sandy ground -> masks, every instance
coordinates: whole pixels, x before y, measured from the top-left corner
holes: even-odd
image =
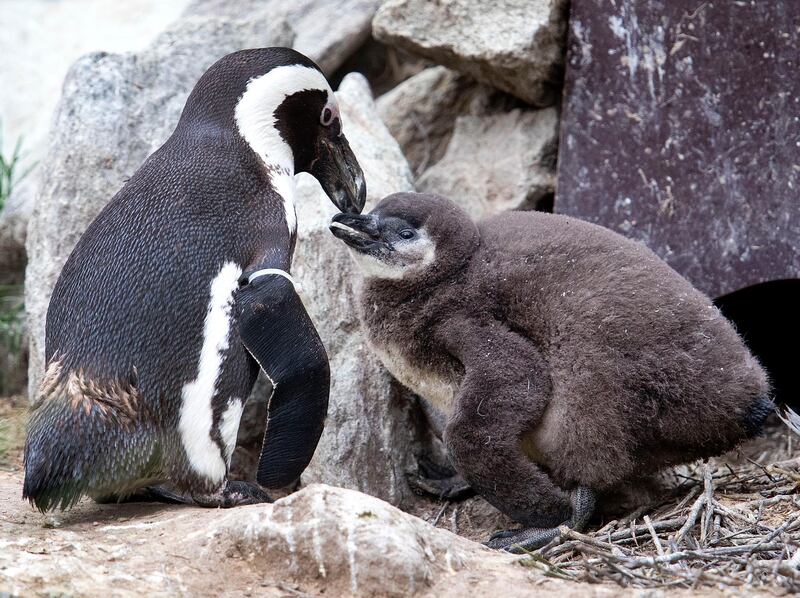
[[[149,504],[98,505],[85,501],[68,514],[43,516],[21,500],[21,476],[19,471],[0,471],[0,594],[50,596],[76,595],[85,596],[192,596],[196,595],[241,596],[329,596],[342,594],[327,592],[324,582],[318,579],[294,581],[281,579],[280,572],[259,569],[244,555],[221,546],[189,544],[184,540],[225,517],[225,511]],[[621,589],[611,584],[591,585],[551,579],[498,556],[489,557],[477,567],[439,578],[421,596],[574,596],[578,597],[655,596],[661,595]],[[695,592],[679,590],[670,592],[670,596],[723,596],[729,593],[710,590]],[[254,506],[241,509],[265,508]]]
[[[200,509],[150,504],[100,505],[85,501],[67,514],[43,516],[21,500],[21,475],[17,472],[0,472],[0,591],[16,595],[40,595],[125,596],[238,595],[289,596],[297,589],[291,584],[262,578],[249,567],[237,567],[233,556],[227,559],[224,554],[207,554],[200,560],[196,554],[187,554],[179,540],[197,529],[198,519],[208,523],[223,512]],[[220,560],[228,560],[232,570],[226,571],[220,566]]]
[[[161,596],[217,595],[222,596],[341,596],[327,587],[324,579],[289,579],[284,568],[266,567],[222,541],[209,541],[207,532],[225,518],[230,511],[142,503],[101,505],[85,500],[70,512],[42,515],[21,499],[22,483],[21,435],[11,431],[24,429],[25,403],[0,400],[0,580],[0,595]],[[454,574],[439,576],[420,596],[598,596],[664,596],[663,590],[624,590],[611,583],[589,584],[553,579],[522,565],[523,560],[489,552],[475,564]],[[460,534],[468,536],[483,536],[492,516],[479,507],[474,507],[471,522],[468,503],[461,503]],[[669,590],[669,596],[775,595],[770,593],[747,591],[739,593],[708,588],[700,590]],[[449,514],[441,518],[440,527],[452,528]],[[270,509],[269,505],[257,505],[238,509]]]

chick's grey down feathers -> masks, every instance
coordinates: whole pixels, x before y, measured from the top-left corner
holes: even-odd
[[[442,197],[398,193],[383,200],[371,213],[380,218],[399,217],[425,230],[435,244],[435,257],[431,264],[399,278],[366,277],[360,299],[361,315],[371,341],[391,371],[403,382],[450,414],[444,437],[454,465],[478,492],[509,516],[527,526],[556,525],[570,517],[569,491],[585,487],[601,492],[664,467],[722,453],[757,433],[771,407],[767,376],[734,329],[710,301],[644,246],[598,226],[564,216],[532,212],[509,212],[476,224],[459,207]]]

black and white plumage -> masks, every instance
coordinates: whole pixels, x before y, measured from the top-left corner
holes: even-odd
[[[87,229],[64,266],[53,293],[46,321],[46,374],[32,409],[26,444],[24,496],[42,510],[70,506],[82,496],[121,496],[150,483],[167,481],[199,503],[222,506],[268,499],[257,486],[228,482],[227,476],[243,406],[261,366],[275,384],[257,481],[270,486],[282,486],[297,478],[312,456],[323,425],[328,400],[329,374],[326,353],[288,275],[295,242],[294,173],[304,171],[313,174],[340,210],[360,213],[366,196],[363,175],[342,131],[338,107],[328,82],[311,59],[284,47],[233,52],[210,67],[192,90],[174,133],[140,168]]]

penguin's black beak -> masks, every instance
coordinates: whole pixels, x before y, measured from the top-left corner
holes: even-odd
[[[366,186],[362,170],[344,135],[339,135],[334,138],[323,137],[320,141],[319,156],[309,172],[317,179],[331,200],[341,212],[359,214],[363,209],[366,198]]]
[[[371,214],[353,214],[341,213],[333,216],[330,229],[335,236],[357,251],[366,252],[384,247],[386,243],[382,241],[378,224],[378,218]]]

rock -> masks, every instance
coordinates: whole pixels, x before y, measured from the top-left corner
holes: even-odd
[[[800,3],[710,3],[694,6],[687,22],[684,3],[665,3],[662,8],[650,3],[609,3],[604,0],[573,2],[565,96],[563,139],[559,159],[559,188],[555,204],[556,211],[598,223],[644,243],[710,297],[718,297],[759,283],[800,278],[800,211],[797,204],[800,175],[797,140],[800,136],[800,79],[797,75]],[[698,32],[707,43],[693,41]]]
[[[344,76],[352,72],[358,72],[364,75],[369,82],[374,96],[378,97],[386,93],[407,79],[427,68],[433,66],[430,61],[393,46],[388,46],[379,42],[370,36],[330,77],[330,81],[336,88]]]
[[[477,0],[456,0],[432,2],[428,0],[390,0],[380,7],[373,22],[374,35],[379,40],[417,53],[438,63],[471,75],[477,80],[507,92],[535,106],[550,106],[558,100],[562,70],[567,14],[567,0],[500,0],[488,3]]]
[[[287,17],[297,33],[294,47],[315,60],[326,74],[331,74],[369,38],[372,19],[382,0],[340,0],[336,2],[321,0],[305,0],[306,10],[300,11],[297,7],[303,3],[287,3],[282,0],[277,0],[280,5],[288,5],[293,7]]]
[[[157,33],[182,12],[187,0],[164,2],[157,0],[138,0],[134,3],[99,0],[84,0],[78,7],[68,0],[12,0],[4,4],[3,20],[4,30],[0,40],[0,55],[14,58],[0,61],[0,88],[10,92],[0,94],[0,129],[3,155],[9,160],[16,144],[20,144],[19,160],[16,167],[12,194],[0,214],[0,284],[22,282],[26,263],[25,242],[28,221],[33,210],[47,146],[47,135],[54,109],[59,98],[64,77],[69,67],[79,56],[96,49],[124,51],[141,49],[150,43]],[[28,175],[20,178],[30,168]]]
[[[510,112],[484,116],[461,116],[456,119],[452,137],[443,158],[420,177],[416,183],[417,190],[436,193],[450,197],[461,205],[475,218],[483,218],[503,210],[543,208],[552,197],[555,185],[555,161],[558,138],[558,117],[555,107],[532,111],[514,110]]]
[[[476,83],[472,78],[440,66],[427,69],[407,80],[382,96],[377,101],[379,112],[384,122],[401,147],[415,174],[419,174],[431,165],[439,161],[444,154],[451,136],[456,119],[460,114],[482,115],[505,111],[512,108],[518,103],[512,98],[488,86]]]
[[[409,422],[411,403],[369,349],[359,323],[354,288],[360,278],[347,250],[329,231],[330,218],[337,210],[312,177],[302,174],[297,177],[298,240],[292,271],[303,286],[302,298],[329,353],[332,383],[327,423],[312,463],[303,475],[303,481],[324,482],[360,490],[398,504],[410,496],[404,473],[413,467],[413,430]],[[357,73],[344,78],[337,93],[342,113],[344,131],[365,175],[368,195],[366,211],[387,194],[412,189],[411,173],[398,145],[381,121],[365,78]]]
[[[290,3],[283,0],[238,0],[232,3],[228,0],[203,0],[196,3],[196,9],[187,9],[187,14],[197,14],[209,16],[228,15],[240,20],[252,20],[255,24],[262,18],[267,24],[277,19],[286,19],[295,33],[294,48],[312,58],[327,75],[331,74],[368,39],[371,31],[371,21],[382,0],[296,0]]]
[[[208,533],[209,543],[225,548],[232,547],[253,567],[263,571],[284,571],[285,578],[297,582],[315,580],[324,583],[326,594],[337,596],[352,595],[408,596],[424,591],[439,579],[457,573],[475,559],[494,556],[489,550],[447,531],[434,528],[420,519],[409,515],[376,498],[357,492],[315,484],[277,502],[270,508],[250,508],[233,510]]]

